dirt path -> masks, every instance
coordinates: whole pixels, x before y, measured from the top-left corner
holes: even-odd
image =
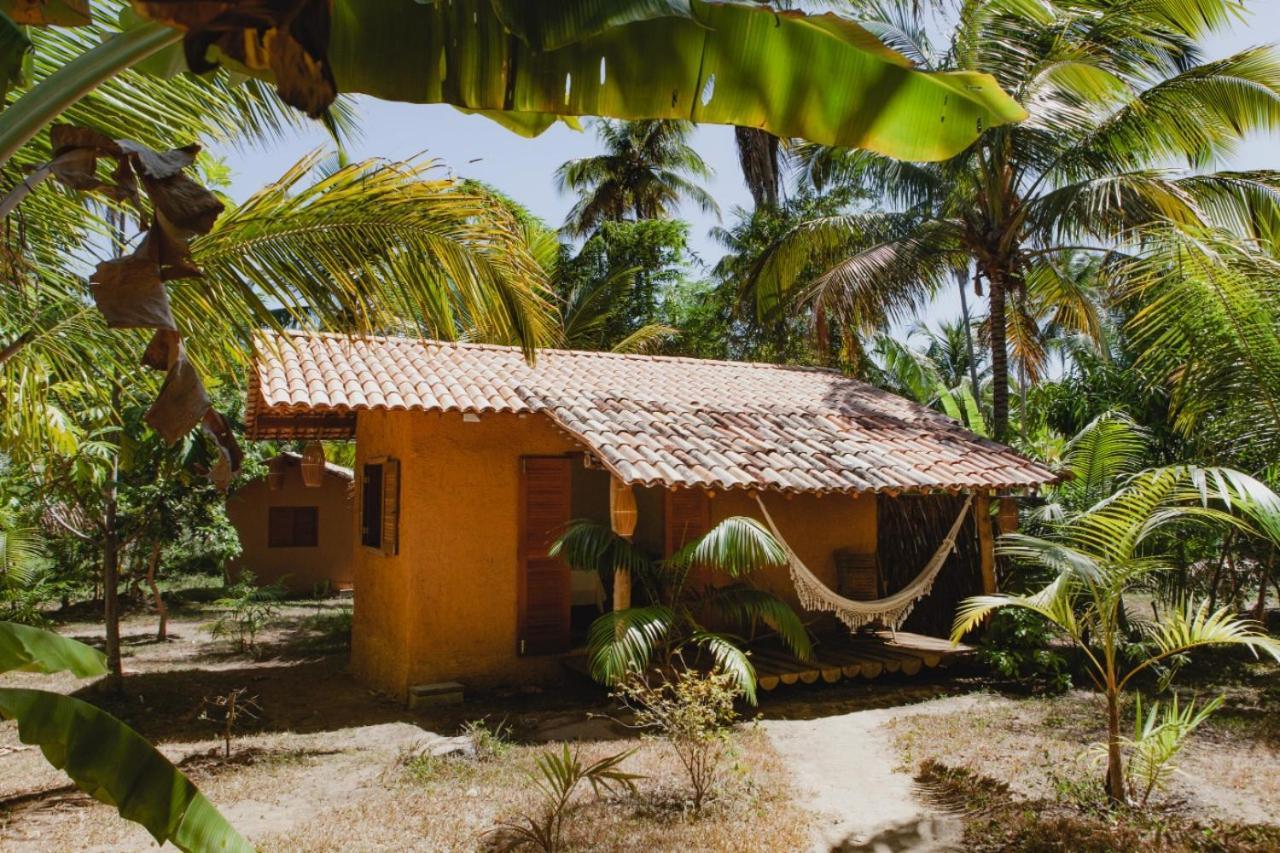
[[[798,720],[767,720],[762,724],[793,776],[796,786],[805,792],[805,807],[821,816],[814,831],[814,850],[936,851],[955,849],[961,829],[959,819],[937,813],[918,798],[911,777],[898,768],[899,761],[883,725],[903,716],[942,714],[977,708],[991,699],[982,695],[964,695],[931,700],[911,705],[854,712],[842,715]]]

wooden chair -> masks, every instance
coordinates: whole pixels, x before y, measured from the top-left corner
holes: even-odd
[[[883,597],[883,586],[877,554],[859,553],[843,548],[834,552],[834,559],[837,570],[838,591],[840,595],[856,600],[869,601]]]

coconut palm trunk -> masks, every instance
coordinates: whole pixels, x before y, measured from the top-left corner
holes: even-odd
[[[988,273],[989,291],[989,306],[992,388],[992,438],[996,441],[1005,442],[1008,427],[1009,401],[1006,290],[1006,280],[1002,271],[993,270]]]

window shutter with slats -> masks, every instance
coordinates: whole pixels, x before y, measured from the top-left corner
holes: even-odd
[[[386,458],[382,464],[381,517],[381,547],[385,556],[392,556],[398,555],[398,529],[400,501],[400,464],[398,459]]]
[[[523,457],[521,461],[519,500],[520,504],[519,575],[519,615],[518,654],[529,655],[554,653],[568,650],[570,641],[571,580],[569,567],[562,560],[548,556],[548,550],[571,518],[571,459],[563,457]]]

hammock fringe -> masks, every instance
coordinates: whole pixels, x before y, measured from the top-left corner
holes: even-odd
[[[973,495],[969,494],[955,521],[936,552],[914,580],[900,591],[880,599],[861,601],[841,596],[824,583],[802,562],[778,529],[761,496],[757,493],[756,498],[766,523],[773,535],[787,550],[791,578],[801,604],[806,610],[831,612],[853,632],[873,622],[881,622],[896,632],[912,611],[917,602],[930,593],[943,565],[955,546],[957,537],[973,501]]]

